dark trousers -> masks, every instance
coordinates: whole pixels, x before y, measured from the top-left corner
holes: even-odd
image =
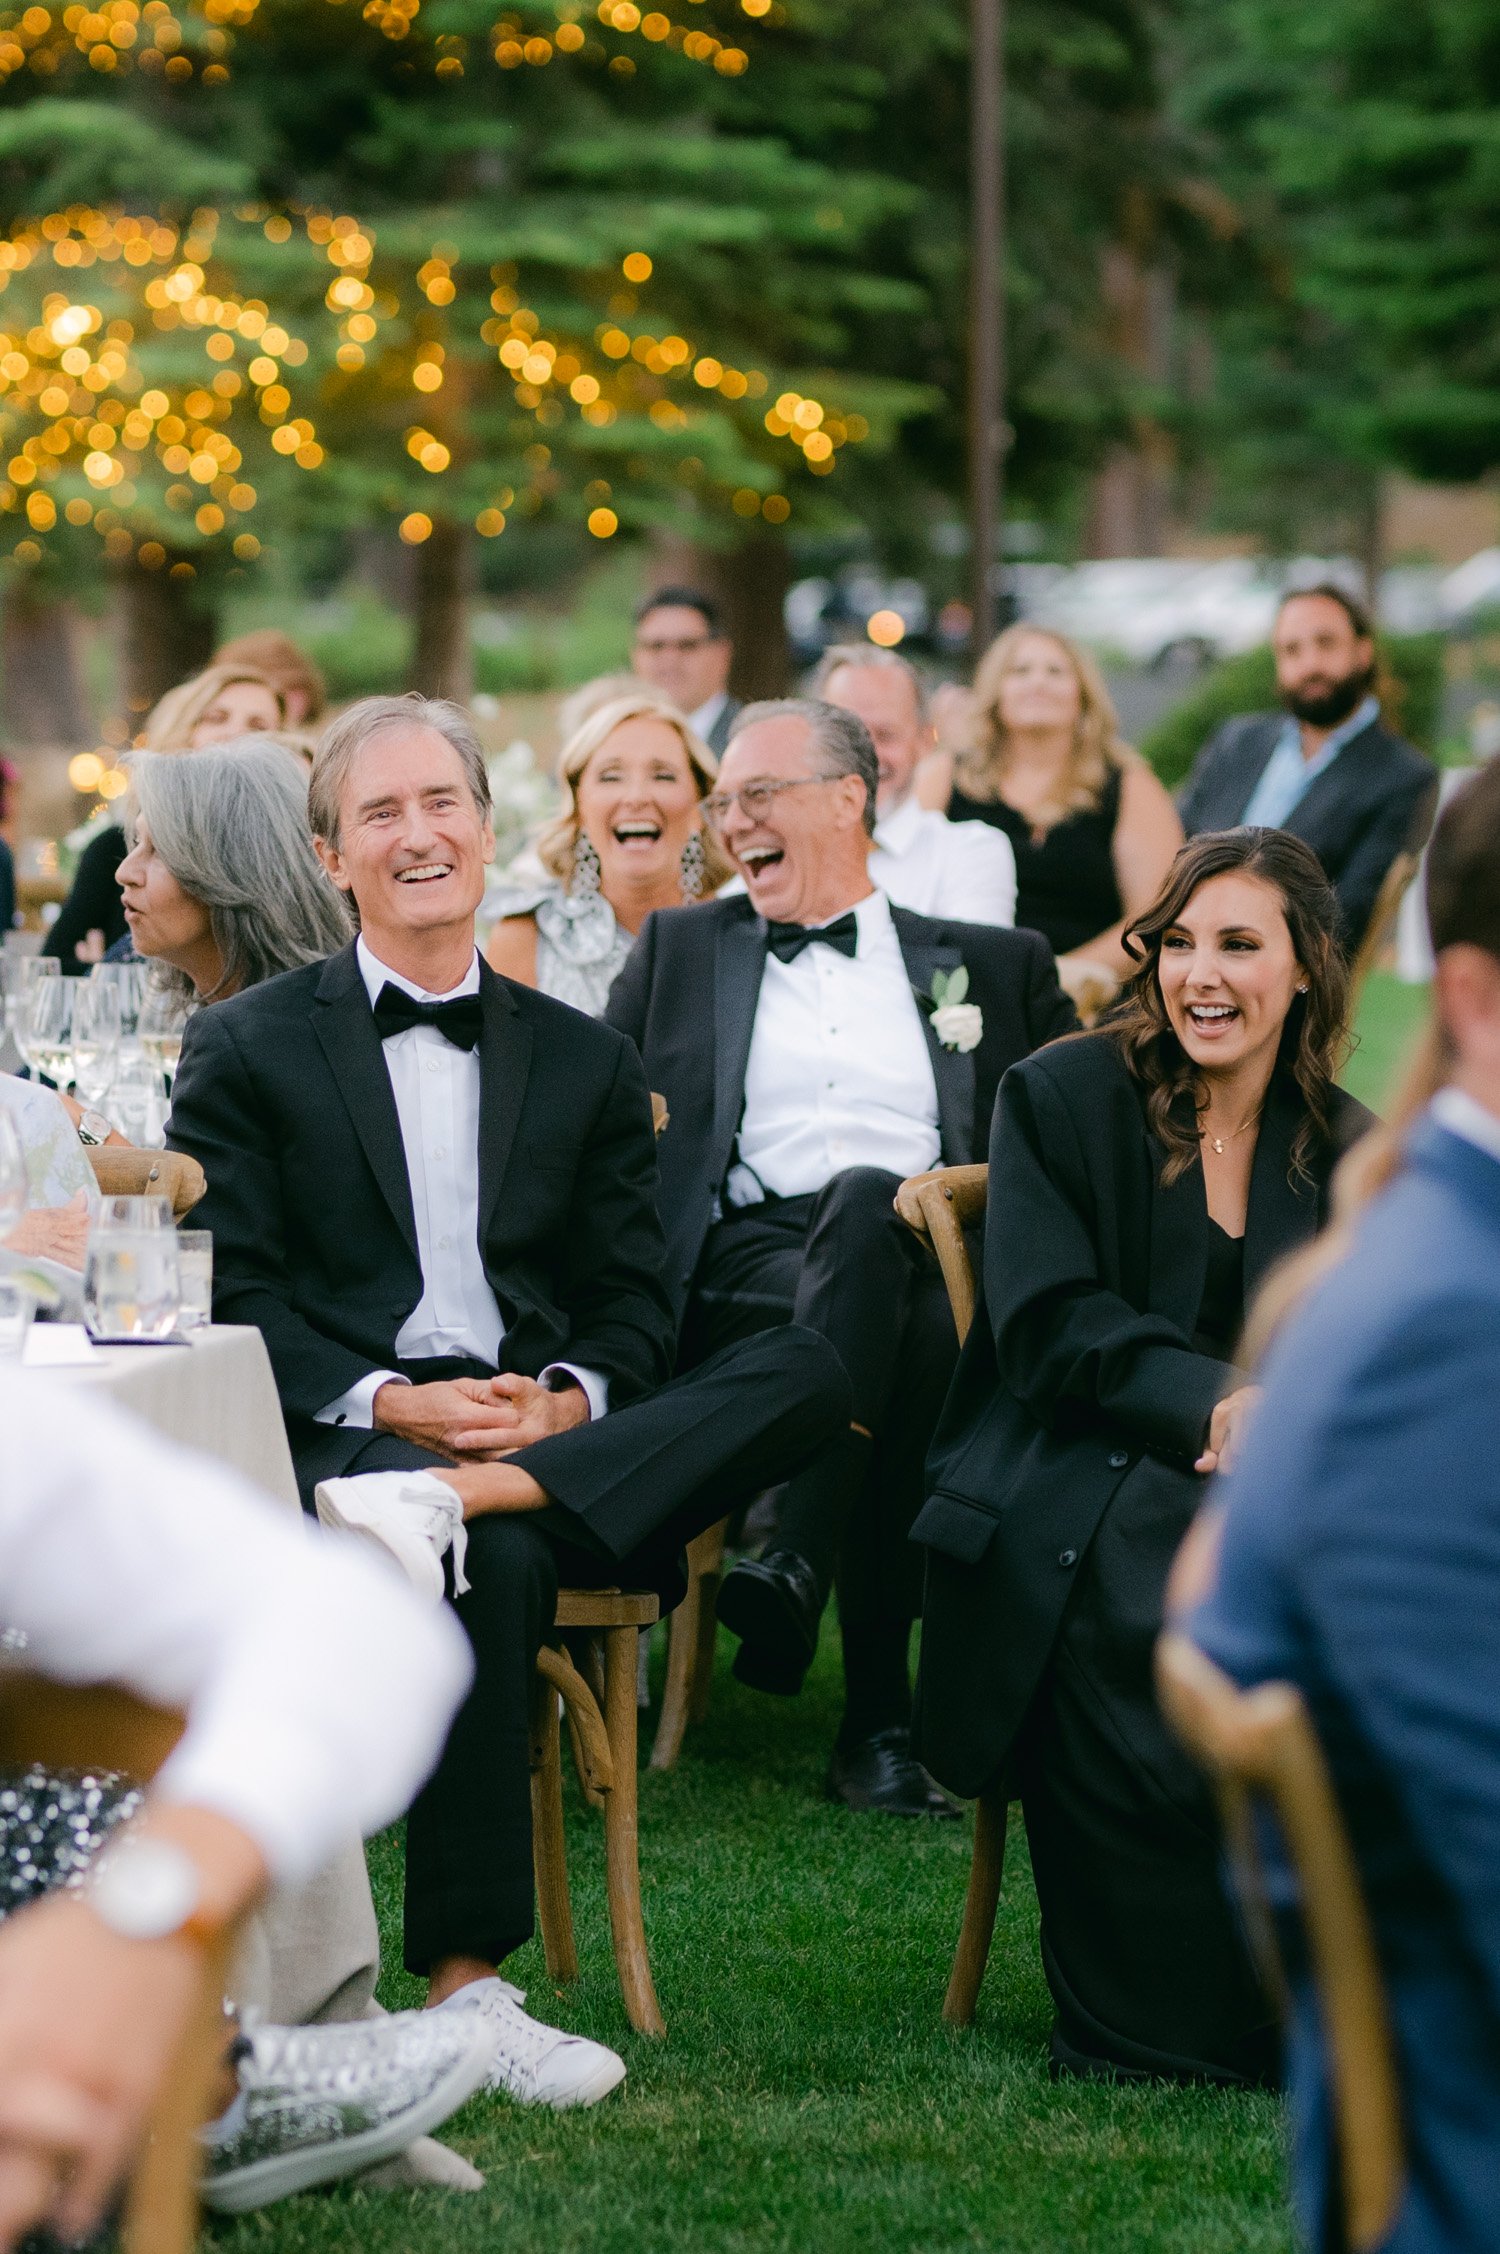
[[[853,1397],[852,1418],[871,1438],[861,1442],[839,1434],[792,1479],[781,1497],[774,1543],[799,1549],[827,1587],[836,1574],[848,1669],[857,1676],[876,1640],[887,1648],[877,1703],[904,1710],[860,1717],[854,1736],[905,1718],[905,1638],[921,1604],[921,1565],[908,1533],[922,1498],[924,1459],[957,1358],[956,1335],[941,1275],[893,1209],[899,1176],[860,1166],[837,1174],[820,1193],[730,1211],[711,1229],[696,1275],[683,1341],[687,1355],[793,1321],[829,1340],[847,1373]],[[900,1688],[893,1653],[900,1636]]]
[[[1222,1837],[1208,1784],[1160,1718],[1150,1667],[1167,1568],[1199,1497],[1199,1482],[1164,1470],[1158,1479],[1126,1488],[1085,1554],[1051,1659],[1033,1702],[1018,1750],[1018,1778],[1040,1908],[1043,1966],[1057,2008],[1053,2056],[1076,2067],[1105,2062],[1127,2073],[1254,2083],[1275,2080],[1280,2046],[1277,2028],[1224,1882]]]
[[[836,1358],[819,1337],[790,1328],[731,1347],[639,1402],[517,1453],[510,1461],[533,1476],[553,1500],[538,1512],[482,1514],[468,1522],[467,1594],[451,1599],[472,1646],[476,1675],[434,1772],[409,1811],[404,1956],[408,1971],[424,1975],[441,1958],[460,1955],[498,1964],[533,1932],[533,1898],[528,1727],[536,1651],[550,1638],[558,1585],[653,1587],[674,1604],[683,1591],[679,1554],[686,1540],[767,1486],[783,1479],[848,1421],[848,1386]],[[391,1435],[373,1434],[344,1466],[345,1474],[439,1466],[441,1458]],[[489,1374],[475,1364],[403,1365],[413,1379]]]

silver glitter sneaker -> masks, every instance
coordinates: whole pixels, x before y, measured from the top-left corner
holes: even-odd
[[[398,2153],[445,2120],[486,2081],[493,2067],[493,2039],[480,2015],[412,2012],[402,2015],[300,2028],[261,2028],[248,2035],[239,2067],[240,2095],[221,2122],[203,2132],[204,2166],[199,2188],[205,2207],[235,2214],[362,2171]]]
[[[626,2078],[625,2062],[612,2050],[587,2038],[566,2033],[534,2020],[523,2011],[524,1993],[497,1976],[470,1983],[445,2000],[429,2017],[465,2017],[485,2030],[488,2053],[487,2087],[524,2103],[563,2109],[592,2106]]]

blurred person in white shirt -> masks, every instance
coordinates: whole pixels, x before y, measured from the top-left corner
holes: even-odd
[[[199,1987],[205,1951],[257,1904],[268,1887],[312,1876],[350,1828],[369,1833],[401,1813],[434,1762],[471,1670],[457,1626],[372,1558],[310,1532],[213,1462],[173,1447],[113,1405],[28,1373],[0,1373],[0,1621],[27,1668],[63,1684],[112,1683],[188,1719],[135,1819],[116,1830],[81,1888],[72,1883],[0,1921],[0,2248],[45,2222],[65,2236],[84,2234],[102,2215],[180,2043]],[[439,2014],[303,2030],[262,2029],[234,2044],[205,2145],[203,2196],[214,2206],[244,2207],[387,2160],[454,2110],[485,2078],[492,2044],[476,2015]],[[331,2120],[331,2076],[344,2096]]]
[[[1013,848],[1005,834],[979,822],[952,822],[942,812],[920,805],[914,789],[917,767],[936,745],[923,680],[915,665],[895,651],[853,644],[830,646],[817,666],[808,693],[854,714],[863,721],[875,746],[880,776],[874,846],[868,863],[871,880],[896,904],[919,914],[1008,927],[1015,921],[1016,872]]]

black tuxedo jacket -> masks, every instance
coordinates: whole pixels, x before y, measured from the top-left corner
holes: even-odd
[[[258,1326],[265,1338],[300,1468],[312,1449],[325,1476],[369,1435],[310,1423],[316,1412],[374,1370],[396,1366],[395,1338],[423,1292],[412,1203],[396,1104],[353,945],[325,962],[285,974],[199,1013],[189,1022],[173,1097],[170,1142],[202,1163],[208,1190],[195,1215],[214,1234],[216,1318]],[[631,1044],[573,1009],[495,975],[481,961],[480,1247],[505,1325],[499,1368],[533,1377],[561,1358],[607,1376],[613,1404],[635,1399],[669,1375],[674,1326],[664,1290],[649,1091]]]
[[[605,1020],[630,1036],[640,1051],[651,1087],[666,1099],[670,1117],[660,1145],[661,1199],[667,1234],[667,1280],[680,1318],[732,1154],[744,1107],[745,1078],[766,952],[766,924],[743,895],[699,905],[650,915],[611,992]],[[975,1051],[963,1053],[941,1046],[924,1014],[937,1094],[943,1164],[971,1163],[981,1154],[999,1079],[1013,1062],[1077,1024],[1072,1008],[1058,983],[1051,950],[1039,934],[930,919],[893,906],[891,912],[910,981],[920,997],[929,997],[934,973],[968,966],[969,998],[983,1013],[983,1035]]]
[[[1002,1771],[1059,1633],[1077,1567],[1108,1516],[1129,1523],[1130,1538],[1117,1543],[1110,1608],[1155,1630],[1169,1560],[1206,1484],[1193,1472],[1215,1404],[1244,1380],[1231,1366],[1193,1348],[1210,1247],[1201,1165],[1162,1187],[1163,1149],[1147,1128],[1144,1097],[1113,1037],[1100,1030],[1020,1063],[1003,1086],[992,1130],[982,1295],[927,1461],[928,1495],[912,1533],[929,1555],[916,1725],[921,1760],[948,1786],[974,1796]],[[1363,1105],[1337,1091],[1330,1136],[1309,1158],[1310,1181],[1291,1175],[1291,1150],[1304,1110],[1292,1076],[1279,1072],[1268,1095],[1252,1168],[1244,1246],[1246,1302],[1276,1260],[1309,1240],[1326,1221],[1329,1179],[1337,1159],[1372,1122]],[[1144,1735],[1158,1728],[1148,1682]]]
[[[1282,826],[1315,850],[1340,899],[1345,947],[1353,955],[1365,934],[1383,878],[1398,852],[1424,845],[1436,806],[1438,778],[1431,761],[1377,720],[1345,743],[1328,768],[1315,779]],[[1225,723],[1202,748],[1178,800],[1188,836],[1239,826],[1287,719],[1283,712],[1242,716]]]

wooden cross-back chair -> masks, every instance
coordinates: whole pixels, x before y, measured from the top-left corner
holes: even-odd
[[[538,1656],[530,1715],[534,1868],[547,1973],[556,1981],[573,1981],[579,1970],[568,1883],[562,1798],[559,1700],[568,1721],[574,1759],[586,1800],[603,1810],[607,1899],[619,1983],[628,2018],[638,2033],[662,2037],[666,2031],[656,1996],[644,1929],[638,1853],[637,1734],[637,1653],[641,1631],[659,1618],[658,1598],[648,1591],[561,1589],[556,1602],[555,1628],[583,1641],[582,1669],[562,1646],[544,1645]]]
[[[199,2151],[197,2133],[210,2112],[210,2092],[225,2049],[224,1990],[232,1933],[204,1951],[197,1999],[170,2072],[150,2111],[145,2137],[126,2186],[120,2235],[123,2254],[188,2254],[197,2237]],[[61,1686],[23,1668],[0,1666],[0,1771],[20,1773],[34,1765],[53,1771],[117,1771],[141,1783],[150,1781],[182,1735],[183,1717],[152,1707],[118,1686]]]
[[[935,1252],[945,1282],[960,1344],[964,1342],[974,1319],[978,1294],[965,1232],[981,1227],[987,1204],[988,1167],[982,1164],[942,1168],[909,1178],[899,1187],[894,1204],[902,1220]],[[942,2013],[948,2024],[967,2026],[972,2022],[993,1936],[1002,1882],[1009,1806],[1003,1790],[993,1788],[981,1794],[976,1804],[974,1843],[961,1927]]]
[[[1295,1869],[1332,2095],[1346,2243],[1354,2254],[1368,2254],[1387,2241],[1401,2202],[1406,2163],[1399,2086],[1384,1985],[1358,1869],[1320,1744],[1301,1694],[1288,1683],[1268,1683],[1245,1692],[1181,1632],[1167,1631],[1157,1643],[1156,1682],[1165,1718],[1216,1784],[1246,1921],[1270,1988],[1285,2001],[1286,1987],[1260,1877],[1253,1830],[1254,1803],[1271,1806]]]
[[[564,1983],[578,1978],[579,1967],[567,1872],[562,1792],[560,1720],[567,1719],[574,1762],[587,1802],[603,1811],[607,1898],[617,1970],[627,2015],[638,2033],[665,2035],[645,1938],[639,1871],[637,1765],[637,1660],[641,1635],[659,1618],[659,1600],[650,1592],[564,1588],[558,1592],[553,1628],[581,1647],[582,1667],[562,1644],[542,1646],[534,1679],[530,1731],[534,1864],[540,1924],[548,1975]],[[660,1136],[670,1118],[664,1097],[652,1092],[653,1131]]]

